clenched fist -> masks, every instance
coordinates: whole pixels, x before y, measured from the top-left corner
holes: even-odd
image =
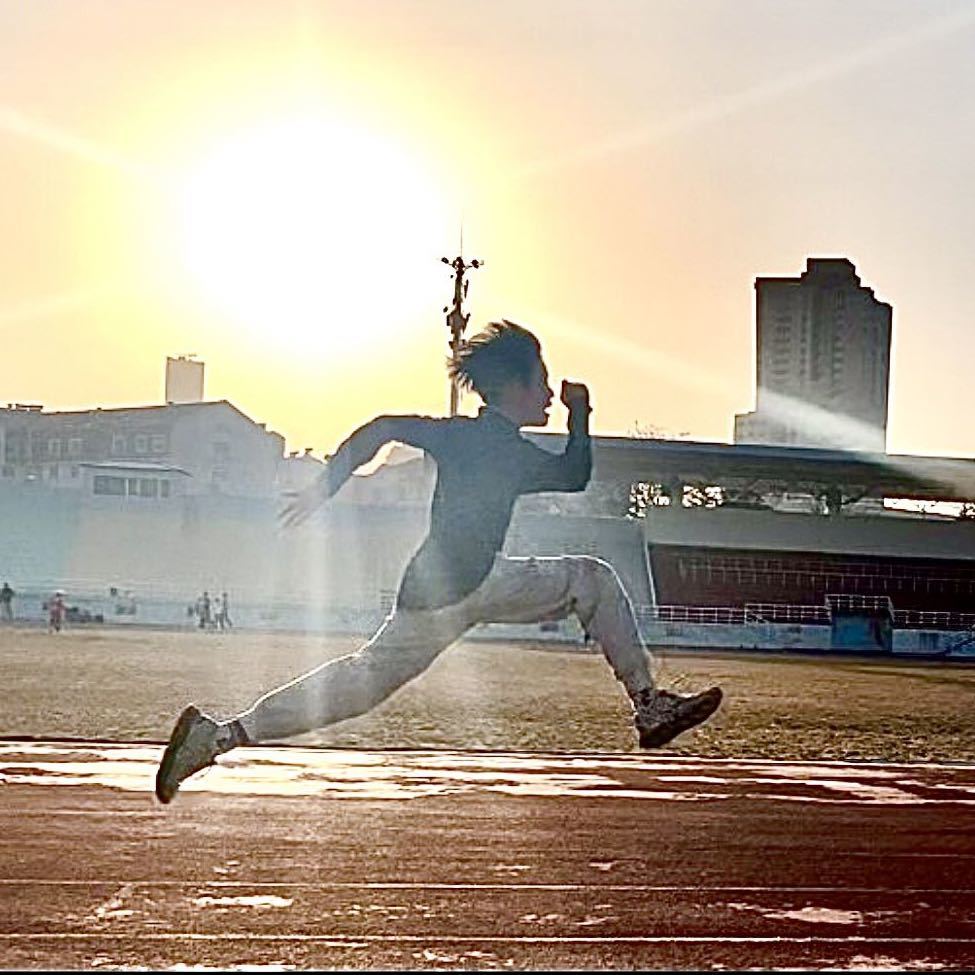
[[[589,391],[586,385],[582,383],[571,382],[567,380],[563,380],[561,386],[560,398],[562,403],[571,410],[580,408],[585,409],[589,409]]]

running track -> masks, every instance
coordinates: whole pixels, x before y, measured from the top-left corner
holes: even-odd
[[[191,781],[170,807],[157,806],[150,792],[160,745],[6,741],[0,746],[0,968],[541,968],[759,968],[956,970],[975,967],[975,767],[703,760],[663,756],[391,751],[355,752],[285,748],[249,748],[221,758],[222,765]]]

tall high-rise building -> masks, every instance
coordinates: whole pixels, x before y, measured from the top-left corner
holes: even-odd
[[[851,261],[842,258],[808,258],[805,272],[798,278],[758,277],[756,283],[757,396],[755,411],[735,416],[735,442],[834,448],[884,452],[886,445],[892,314],[891,306],[875,298],[873,290],[862,285]]]
[[[204,363],[189,356],[180,356],[175,358],[167,356],[165,378],[165,403],[170,404],[198,403],[203,401],[204,385]]]

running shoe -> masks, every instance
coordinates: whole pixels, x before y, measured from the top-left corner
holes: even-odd
[[[666,691],[657,691],[635,705],[635,723],[641,748],[652,748],[664,745],[682,733],[706,721],[717,709],[722,699],[722,690],[716,686],[696,695],[681,695]]]
[[[161,761],[156,777],[155,791],[159,802],[166,804],[172,800],[182,781],[199,771],[213,764],[215,757],[227,749],[221,747],[220,736],[221,724],[204,714],[195,705],[189,705],[181,714],[175,725]]]

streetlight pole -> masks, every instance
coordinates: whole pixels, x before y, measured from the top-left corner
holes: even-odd
[[[454,270],[454,291],[452,304],[443,308],[450,333],[449,349],[452,362],[459,351],[470,314],[463,311],[463,301],[467,294],[469,283],[465,278],[465,273],[470,269],[477,269],[485,263],[476,259],[468,263],[460,255],[452,261],[443,256],[442,261]],[[450,416],[457,416],[459,396],[457,384],[451,379],[450,386]]]

